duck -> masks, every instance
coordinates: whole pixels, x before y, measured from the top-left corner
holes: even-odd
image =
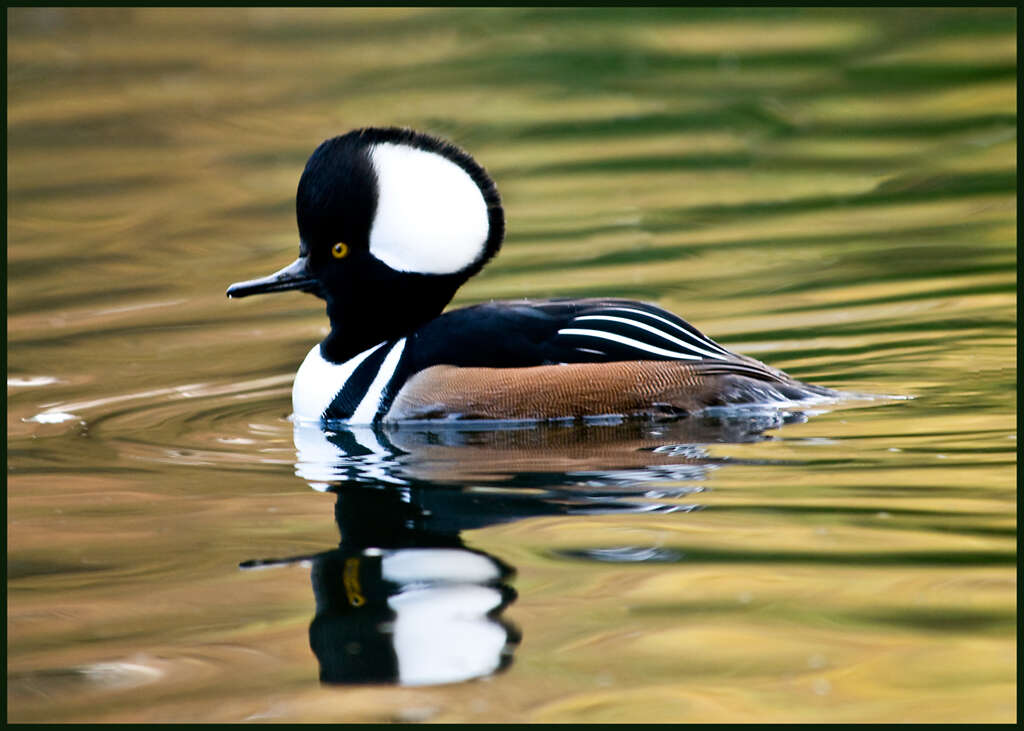
[[[291,290],[309,293],[325,301],[329,334],[311,349],[296,373],[292,394],[293,420],[373,425],[428,420],[547,421],[604,418],[680,418],[718,406],[832,399],[837,392],[798,380],[755,359],[730,351],[672,312],[650,303],[612,297],[496,300],[445,311],[459,288],[497,255],[505,236],[505,214],[495,182],[480,164],[455,144],[430,134],[399,127],[365,127],[325,140],[311,154],[299,179],[296,200],[298,259],[268,276],[231,284],[226,293],[230,299]]]

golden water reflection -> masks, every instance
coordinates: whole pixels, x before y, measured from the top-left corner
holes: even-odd
[[[8,717],[15,721],[413,721],[1004,722],[1016,717],[1016,18],[1012,9],[402,8],[9,8],[7,211]],[[294,188],[307,155],[322,139],[365,124],[406,124],[454,139],[487,166],[502,191],[510,232],[500,256],[460,292],[456,305],[494,298],[611,295],[656,301],[722,342],[813,383],[861,393],[916,397],[855,403],[719,439],[667,425],[615,425],[466,437],[395,435],[397,452],[375,462],[364,454],[316,475],[288,420],[291,375],[325,327],[321,306],[298,294],[260,303],[225,303],[223,287],[295,254]],[[306,486],[345,478],[365,492],[380,475],[476,505],[618,506],[605,512],[535,514],[455,530],[464,550],[517,571],[483,583],[501,615],[473,626],[494,635],[506,671],[439,686],[321,684],[309,626],[318,612],[310,570],[300,561],[240,572],[245,561],[342,554],[335,495]]]

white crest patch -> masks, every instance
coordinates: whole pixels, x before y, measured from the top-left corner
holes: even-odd
[[[468,267],[482,254],[489,232],[488,209],[482,193],[469,174],[455,163],[436,153],[393,143],[380,143],[372,147],[370,155],[378,180],[378,203],[369,241],[371,254],[395,270],[431,274],[450,274]]]

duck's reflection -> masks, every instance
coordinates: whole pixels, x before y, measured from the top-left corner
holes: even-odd
[[[513,570],[493,556],[466,548],[456,532],[436,531],[423,508],[408,500],[408,491],[354,487],[337,493],[336,516],[342,536],[340,547],[313,558],[312,579],[317,611],[310,628],[310,643],[319,661],[321,681],[340,683],[397,682],[406,685],[451,683],[494,673],[508,662],[519,633],[499,615],[516,595],[506,582]]]
[[[405,425],[387,427],[355,426],[322,427],[311,423],[295,423],[293,435],[297,453],[296,474],[317,489],[352,481],[373,484],[482,484],[512,487],[626,487],[635,495],[638,484],[702,480],[709,470],[731,460],[711,457],[707,444],[752,442],[767,439],[764,432],[788,423],[806,421],[806,415],[770,407],[741,409],[723,408],[673,422],[611,421],[604,423],[529,424],[464,422]]]
[[[311,556],[245,562],[243,569],[309,562],[317,611],[310,627],[310,644],[320,664],[320,680],[331,683],[394,683],[416,685],[452,683],[493,674],[508,665],[521,635],[501,614],[517,596],[507,582],[515,571],[495,556],[464,546],[460,532],[530,517],[642,512],[684,512],[694,508],[682,499],[703,487],[696,484],[723,461],[710,457],[704,445],[716,441],[753,441],[776,422],[746,420],[741,424],[729,421],[531,428],[427,426],[386,431],[375,428],[323,428],[305,424],[295,425],[296,472],[317,489],[336,494],[335,516],[342,540],[337,548]]]

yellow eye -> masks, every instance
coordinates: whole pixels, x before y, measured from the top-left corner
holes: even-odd
[[[332,253],[333,257],[338,259],[343,258],[348,254],[349,248],[346,243],[341,242],[337,242],[332,248]]]

